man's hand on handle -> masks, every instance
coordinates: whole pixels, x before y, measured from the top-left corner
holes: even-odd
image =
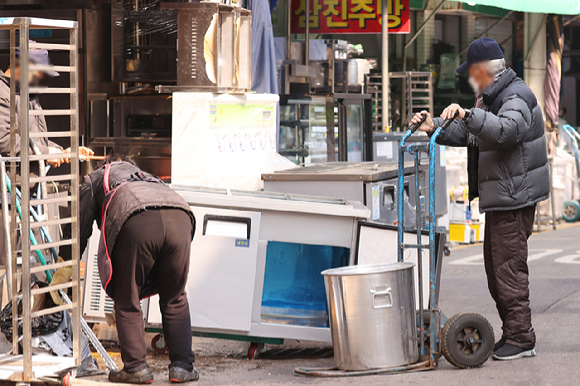
[[[411,126],[418,123],[422,120],[424,115],[428,116],[418,129],[418,130],[426,132],[432,132],[434,129],[434,124],[431,115],[426,111],[422,111],[414,115],[411,121],[409,126]],[[466,116],[466,110],[457,104],[452,104],[445,108],[440,116],[443,120],[456,119],[464,119]]]
[[[409,126],[411,126],[418,123],[423,119],[423,115],[426,115],[427,117],[425,120],[418,129],[418,130],[426,132],[431,132],[434,128],[434,124],[430,114],[426,111],[421,111],[421,112],[414,115]]]
[[[466,111],[459,105],[454,103],[450,105],[442,111],[441,117],[443,120],[454,119],[455,115],[457,112],[459,113],[456,119],[464,119],[466,114]]]

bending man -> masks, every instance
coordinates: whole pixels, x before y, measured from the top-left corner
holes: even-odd
[[[101,230],[99,249],[99,274],[105,291],[115,302],[115,316],[124,370],[109,373],[109,381],[114,382],[144,384],[153,382],[153,374],[146,360],[147,350],[144,339],[144,330],[140,299],[159,293],[164,335],[169,348],[169,380],[173,382],[195,381],[200,377],[192,365],[195,359],[192,348],[190,313],[185,288],[189,270],[190,248],[195,228],[195,219],[187,203],[176,193],[156,177],[140,170],[131,159],[123,155],[111,154],[103,162],[103,166],[84,178],[80,193],[80,249],[84,252],[95,221]],[[70,249],[60,248],[64,260],[70,260]]]

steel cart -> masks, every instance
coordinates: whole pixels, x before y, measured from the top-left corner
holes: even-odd
[[[192,333],[196,336],[251,342],[248,358],[255,358],[261,344],[280,345],[286,339],[325,342],[331,343],[322,270],[354,264],[358,220],[368,219],[370,211],[360,203],[336,198],[275,193],[172,185],[173,189],[190,205],[197,222],[196,231],[192,244],[191,265],[186,290],[190,304]],[[84,314],[94,321],[103,320],[108,309],[112,310],[112,304],[100,286],[95,254],[98,232],[94,232],[88,248],[84,301]],[[155,351],[164,353],[168,348],[162,334],[162,318],[158,304],[158,295],[142,301],[147,332],[158,333],[151,343]]]
[[[405,250],[416,249],[419,257],[424,250],[428,252],[430,264],[429,297],[429,306],[426,310],[423,304],[424,290],[422,282],[422,258],[418,259],[419,298],[418,324],[420,353],[420,358],[418,362],[395,368],[378,369],[359,371],[344,371],[333,368],[322,369],[296,368],[295,372],[302,375],[325,377],[337,377],[382,374],[434,369],[438,366],[438,360],[442,353],[452,365],[461,368],[471,368],[480,366],[489,359],[493,351],[494,339],[493,328],[483,316],[473,313],[464,313],[453,316],[442,326],[442,321],[445,317],[438,306],[436,293],[439,283],[436,270],[435,188],[435,149],[437,137],[451,124],[452,120],[448,120],[434,132],[428,144],[406,144],[407,139],[415,132],[426,118],[426,115],[422,121],[410,128],[402,138],[399,145],[398,173],[398,261],[403,263]],[[415,173],[419,175],[421,160],[420,152],[427,152],[429,165],[428,214],[425,221],[421,221],[420,211],[416,211],[416,226],[407,226],[404,220],[403,194],[404,179],[405,153],[412,154],[414,161]],[[418,178],[416,182],[414,198],[418,207],[424,198],[425,189],[421,189]],[[413,232],[417,234],[417,240],[415,244],[404,243],[404,232]],[[429,244],[422,244],[422,234],[426,230],[429,235]]]

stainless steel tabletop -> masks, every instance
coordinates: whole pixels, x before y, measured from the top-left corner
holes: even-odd
[[[398,177],[398,167],[397,162],[389,161],[387,162],[334,162],[318,164],[265,174],[262,174],[262,180],[267,181],[363,181],[368,182],[381,181]],[[405,175],[412,174],[414,171],[413,163],[405,163],[404,171]]]

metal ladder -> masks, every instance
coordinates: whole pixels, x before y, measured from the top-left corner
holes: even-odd
[[[13,356],[19,356],[18,322],[22,321],[22,360],[23,366],[21,382],[29,383],[36,379],[32,356],[32,335],[31,322],[33,318],[63,311],[72,311],[73,327],[73,354],[76,366],[81,365],[80,260],[78,222],[78,190],[79,184],[78,129],[79,115],[77,51],[78,26],[76,21],[54,20],[34,18],[0,18],[0,29],[8,29],[10,33],[10,62],[16,64],[16,46],[20,47],[20,106],[16,107],[16,80],[11,71],[10,94],[10,136],[11,152],[10,157],[2,157],[1,161],[9,163],[11,184],[10,199],[10,243],[6,242],[7,262],[7,274],[13,314]],[[34,205],[46,205],[51,204],[68,205],[71,217],[55,219],[37,216],[37,222],[32,222],[30,188],[37,184],[45,184],[70,180],[70,193],[52,198],[46,196],[34,201]],[[50,137],[68,138],[71,153],[53,154],[31,154],[26,150],[17,156],[16,147],[19,141],[20,149],[30,149],[30,140]],[[33,70],[62,72],[70,75],[69,87],[64,88],[32,87],[28,84],[28,73]],[[29,118],[42,115],[47,116],[70,116],[70,126],[68,131],[29,133]],[[30,49],[39,49],[69,51],[69,66],[50,66],[29,64],[28,57]],[[31,300],[33,296],[56,290],[65,291],[72,288],[72,302],[46,309],[31,312]],[[69,94],[70,105],[62,109],[42,110],[29,110],[29,94]],[[50,287],[31,289],[32,275],[43,272],[49,277],[56,268],[72,266],[72,281]],[[30,163],[42,163],[47,159],[70,159],[70,174],[46,176],[42,169],[39,177],[30,174]],[[33,29],[50,29],[69,30],[69,44],[29,43],[29,32]],[[71,261],[58,263],[49,261],[44,265],[33,264],[30,260],[36,256],[41,261],[38,251],[66,245],[71,245]],[[71,225],[71,237],[53,241],[30,243],[31,231],[50,228],[67,224]],[[18,230],[22,236],[21,269],[18,268],[16,242]],[[22,302],[22,315],[18,315],[18,300],[21,296]],[[21,294],[18,293],[17,283],[20,279],[22,287]],[[2,175],[2,188],[6,187],[6,176]],[[17,180],[17,165],[20,166],[20,181]],[[6,201],[3,200],[3,213],[7,213]],[[20,188],[21,198],[17,198],[17,184]],[[17,205],[21,211],[21,217],[17,212]],[[16,44],[18,30],[19,45]]]

